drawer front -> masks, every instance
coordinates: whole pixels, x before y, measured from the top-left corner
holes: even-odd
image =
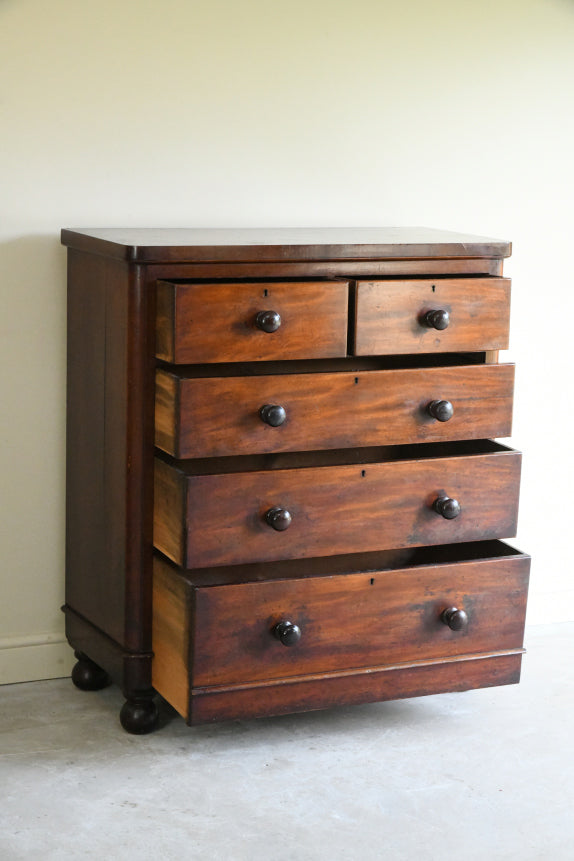
[[[201,588],[196,591],[192,680],[194,686],[220,685],[354,669],[449,659],[456,656],[522,649],[529,566],[529,557],[516,557],[315,578]],[[300,638],[286,647],[277,635],[277,625],[287,622],[299,628]],[[442,614],[455,608],[453,625],[464,625],[460,630],[451,630]]]
[[[341,357],[347,353],[348,284],[344,282],[201,284],[178,284],[159,281],[157,290],[156,357],[175,363],[205,363]]]
[[[506,349],[508,345],[510,302],[510,280],[503,278],[464,278],[450,279],[357,282],[354,355],[374,355],[460,351],[477,351]],[[437,310],[446,314],[432,316]],[[446,324],[446,328],[434,328]]]
[[[298,469],[282,469],[218,475],[186,476],[171,465],[156,459],[156,489],[154,519],[154,545],[177,563],[189,568],[330,555],[514,536],[516,530],[521,454],[506,450],[487,454]],[[433,508],[438,498],[457,499],[462,511],[453,519],[447,519]],[[270,523],[283,527],[291,520],[287,528],[278,532]]]
[[[156,379],[156,445],[176,457],[187,458],[384,445],[416,442],[507,437],[511,432],[514,365],[475,365],[400,370],[210,378],[184,378],[159,370]],[[438,414],[447,420],[439,420],[429,412],[437,401],[447,401]],[[453,410],[449,419],[448,403]]]

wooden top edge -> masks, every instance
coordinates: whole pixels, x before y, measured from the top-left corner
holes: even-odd
[[[504,240],[421,227],[383,227],[379,228],[206,229],[186,228],[110,228],[62,229],[61,243],[74,249],[137,263],[299,261],[434,258],[505,258],[511,255],[511,243]]]

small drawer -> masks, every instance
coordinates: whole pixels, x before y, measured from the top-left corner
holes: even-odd
[[[219,362],[263,361],[269,360],[345,357],[347,348],[348,284],[344,282],[328,282],[200,284],[157,282],[156,356],[168,362],[188,364]]]
[[[359,356],[464,351],[484,351],[506,349],[508,345],[510,303],[510,280],[505,278],[480,278],[361,281],[356,284],[355,335],[354,354]]]
[[[398,672],[475,657],[522,653],[530,558],[499,542],[484,542],[452,548],[423,548],[404,562],[399,558],[390,562],[381,554],[372,554],[366,567],[347,561],[346,567],[337,560],[330,572],[328,560],[301,562],[297,573],[285,562],[260,575],[256,565],[246,579],[220,585],[221,571],[211,585],[206,571],[187,574],[157,557],[154,568],[154,685],[158,690],[171,685],[170,700],[189,718],[190,694],[212,686],[234,688],[290,679],[293,697],[306,678],[354,674],[384,668]],[[375,695],[364,699],[377,698],[377,672],[371,672]]]
[[[173,463],[156,458],[154,521],[154,545],[178,564],[188,568],[350,553],[358,550],[377,550],[514,536],[516,530],[521,454],[487,440],[474,443],[440,443],[348,452],[317,453],[240,458],[228,465],[220,459]]]
[[[215,377],[201,378],[159,370],[156,375],[156,407],[155,418],[156,446],[178,458],[190,458],[338,448],[509,436],[511,432],[514,366],[495,364],[326,373]]]

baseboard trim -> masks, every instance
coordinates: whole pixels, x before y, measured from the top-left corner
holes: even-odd
[[[67,677],[70,673],[75,661],[73,652],[63,635],[59,634],[38,633],[29,635],[0,638],[0,685]]]

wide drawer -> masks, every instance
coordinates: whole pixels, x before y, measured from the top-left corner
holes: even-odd
[[[516,530],[521,454],[491,441],[397,447],[397,450],[311,453],[311,465],[307,466],[304,454],[238,459],[232,467],[221,460],[172,463],[156,457],[154,521],[154,545],[181,566],[194,567],[308,557],[514,536]],[[225,467],[242,471],[220,473]],[[456,500],[446,505],[438,500]]]
[[[177,363],[233,362],[337,357],[347,355],[348,284],[344,282],[250,283],[218,283],[214,284],[157,282],[156,356],[166,361]]]
[[[375,355],[464,351],[500,350],[508,347],[510,300],[510,279],[490,277],[480,278],[361,281],[356,284],[355,331],[354,354],[359,355]]]
[[[376,371],[217,377],[201,378],[159,370],[156,375],[156,445],[177,458],[226,456],[281,451],[298,451],[478,438],[507,437],[511,432],[514,365],[469,365]]]
[[[211,586],[207,572],[186,573],[157,557],[154,568],[154,687],[171,686],[171,698],[186,717],[191,689],[219,686],[233,688],[270,681],[331,677],[378,668],[400,669],[447,663],[465,658],[522,651],[530,558],[499,542],[485,542],[453,548],[423,548],[404,563],[400,558],[390,564],[383,554],[372,554],[367,564],[337,564],[331,574],[326,560],[300,564],[299,577],[284,563],[275,566],[271,578],[260,581],[256,565],[251,580]]]

